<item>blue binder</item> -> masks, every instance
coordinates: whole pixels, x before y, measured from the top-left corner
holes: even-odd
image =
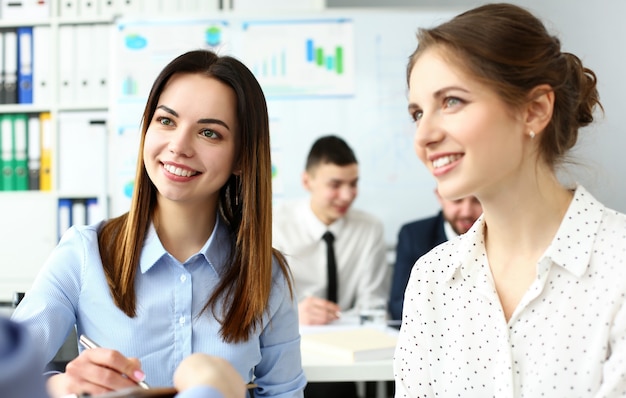
[[[17,34],[18,63],[17,86],[17,101],[21,104],[33,104],[33,28],[29,26],[16,28]]]

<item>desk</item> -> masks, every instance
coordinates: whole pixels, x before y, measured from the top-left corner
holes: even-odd
[[[351,363],[342,362],[330,357],[305,351],[302,351],[302,363],[303,369],[308,381],[315,382],[350,381],[389,381],[394,379],[393,370],[393,358],[381,360],[369,361],[363,361]],[[344,317],[332,324],[321,326],[300,326],[300,332],[302,335],[310,333],[322,332],[359,327],[357,320],[351,317]],[[392,328],[385,328],[388,333],[397,335],[398,331]]]

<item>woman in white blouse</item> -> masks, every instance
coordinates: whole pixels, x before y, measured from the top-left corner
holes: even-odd
[[[575,56],[561,51],[559,40],[547,32],[542,22],[522,8],[507,4],[490,4],[470,10],[437,27],[418,31],[418,45],[408,64],[409,110],[416,124],[415,151],[438,182],[439,193],[450,200],[475,194],[482,204],[484,213],[467,233],[439,246],[416,262],[406,291],[402,325],[394,362],[397,397],[450,396],[475,397],[535,397],[624,396],[626,390],[626,216],[603,206],[581,186],[566,186],[557,179],[556,169],[576,142],[579,128],[593,122],[593,110],[600,107],[595,74]]]

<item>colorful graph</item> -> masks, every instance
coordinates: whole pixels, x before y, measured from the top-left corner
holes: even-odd
[[[297,96],[345,96],[354,94],[354,62],[353,25],[351,20],[345,19],[331,20],[257,21],[243,23],[243,59],[258,79],[268,97]]]

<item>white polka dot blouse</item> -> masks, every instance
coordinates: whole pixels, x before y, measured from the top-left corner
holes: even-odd
[[[405,294],[402,325],[394,360],[394,370],[396,381],[396,397],[512,397],[624,397],[626,391],[626,215],[608,209],[592,197],[582,186],[578,186],[573,199],[553,241],[538,262],[536,278],[507,322],[495,288],[487,260],[483,239],[484,220],[480,218],[468,233],[439,246],[418,260],[413,269]]]

